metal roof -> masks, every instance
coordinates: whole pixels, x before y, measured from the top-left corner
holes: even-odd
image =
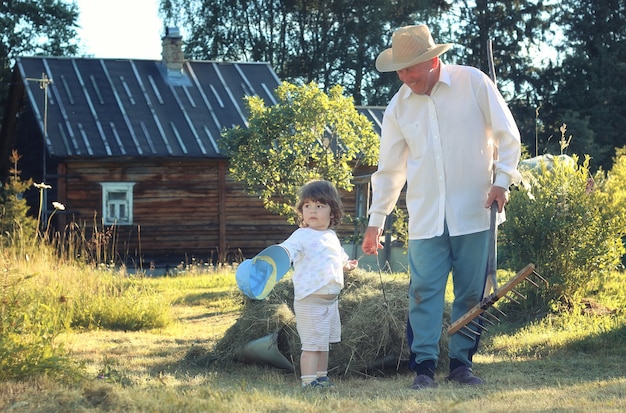
[[[281,82],[267,63],[225,63],[205,61],[186,61],[181,72],[168,70],[161,61],[84,58],[35,57],[19,57],[16,63],[37,119],[47,131],[47,148],[50,155],[58,157],[110,157],[114,156],[177,157],[220,157],[217,142],[223,129],[247,124],[243,98],[252,95],[261,96],[269,106],[275,103],[273,91]],[[50,81],[47,92],[47,117],[45,105],[45,89],[39,81],[44,74]]]
[[[356,108],[358,112],[366,117],[373,125],[374,131],[380,136],[381,134],[383,117],[386,107],[382,106],[357,106]]]
[[[146,60],[48,57],[20,57],[15,60],[28,96],[43,134],[47,134],[46,147],[50,156],[62,158],[72,157],[89,158],[116,157],[221,157],[217,143],[223,130],[237,125],[246,126],[246,116],[243,97],[253,95],[261,96],[269,106],[276,103],[273,93],[280,81],[268,63],[217,62],[209,61],[184,61],[181,71],[168,70],[162,61]],[[379,135],[384,107],[361,107],[356,108],[371,121]],[[41,81],[44,75],[51,81],[46,89]]]

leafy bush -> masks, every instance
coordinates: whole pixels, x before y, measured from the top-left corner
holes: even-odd
[[[607,181],[601,170],[592,177],[589,168],[589,156],[579,165],[575,155],[571,163],[555,157],[551,169],[543,162],[539,168],[525,172],[526,187],[511,193],[511,202],[507,209],[507,221],[499,231],[500,259],[507,268],[520,269],[531,262],[535,264],[538,272],[549,281],[549,286],[540,289],[530,288],[522,291],[529,298],[520,302],[526,313],[541,313],[552,310],[580,307],[582,297],[600,286],[604,274],[615,269],[624,253],[624,247],[621,241],[623,225],[607,194]]]

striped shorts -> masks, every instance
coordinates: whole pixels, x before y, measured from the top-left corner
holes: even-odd
[[[294,310],[296,318],[297,329],[301,342],[302,350],[307,351],[329,351],[329,343],[337,343],[341,341],[341,325],[338,307],[338,295],[326,294],[322,295],[316,294],[311,294],[303,299],[294,301]]]

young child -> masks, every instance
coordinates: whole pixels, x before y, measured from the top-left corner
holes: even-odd
[[[300,362],[302,386],[306,388],[311,387],[333,387],[327,376],[328,366],[329,344],[341,342],[341,327],[338,308],[338,296],[344,284],[343,270],[352,270],[358,266],[357,260],[350,260],[343,249],[335,232],[331,229],[340,222],[343,214],[340,196],[333,184],[327,181],[316,180],[309,182],[301,188],[297,208],[300,220],[300,227],[285,241],[280,245],[287,250],[293,264],[294,306],[297,328],[302,347]]]

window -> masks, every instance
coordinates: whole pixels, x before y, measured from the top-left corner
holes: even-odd
[[[100,184],[102,185],[102,212],[104,225],[129,225],[133,223],[133,187],[136,183],[118,182],[105,182]]]

